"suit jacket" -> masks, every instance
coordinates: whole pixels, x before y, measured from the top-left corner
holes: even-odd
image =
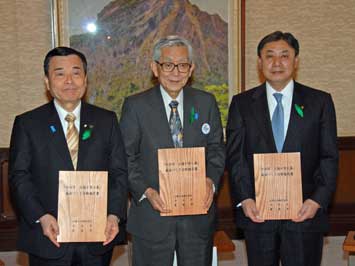
[[[19,212],[20,220],[18,245],[19,249],[43,258],[58,258],[65,254],[67,245],[63,242],[60,248],[55,247],[47,237],[43,235],[40,223],[35,222],[47,212],[57,218],[58,204],[58,171],[63,170],[74,170],[66,140],[58,114],[53,101],[16,117],[13,128],[10,147],[9,178],[11,192]],[[108,171],[108,206],[107,213],[115,215],[125,220],[127,201],[127,166],[123,142],[115,113],[82,102],[80,118],[80,134],[77,169],[79,171],[91,170],[96,171]],[[90,243],[89,247],[92,253],[101,254],[112,248],[113,244],[103,247],[101,243]],[[91,137],[85,140],[81,137],[85,125],[93,126]]]
[[[295,82],[289,124],[282,152],[301,152],[301,165],[303,200],[311,199],[319,203],[321,207],[314,218],[301,223],[287,222],[287,226],[290,230],[323,232],[328,230],[328,224],[326,211],[336,187],[336,178],[338,170],[338,152],[336,140],[336,120],[334,106],[330,95],[324,92],[310,88]],[[260,86],[233,97],[230,107],[227,128],[227,166],[229,171],[231,187],[235,205],[248,198],[255,199],[253,160],[253,153],[277,153],[274,141],[266,94],[266,88],[265,83]],[[276,221],[270,221],[260,224],[253,223],[250,219],[245,217],[242,208],[237,208],[237,224],[242,228],[253,230],[263,230],[267,231],[275,229]],[[296,112],[295,105],[303,106],[304,117],[302,117]]]
[[[133,199],[129,214],[127,228],[129,232],[141,238],[158,241],[166,237],[177,217],[161,217],[159,212],[155,211],[147,199],[140,200],[145,191],[149,186],[159,192],[159,182],[157,152],[160,148],[174,148],[164,105],[159,86],[157,86],[142,93],[126,98],[123,107],[120,125],[125,144],[128,161],[128,171],[129,189],[132,195]],[[222,129],[219,111],[214,97],[208,93],[185,86],[183,96],[184,106],[183,143],[184,147],[206,147],[206,173],[213,181],[217,189],[219,181],[224,169],[224,150]],[[185,216],[191,229],[209,237],[214,230],[215,210],[214,204],[206,215]],[[188,121],[192,107],[199,115],[198,119],[191,123]],[[210,126],[210,132],[204,135],[200,128],[207,122]]]

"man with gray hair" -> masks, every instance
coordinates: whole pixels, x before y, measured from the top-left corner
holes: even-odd
[[[220,177],[223,173],[225,156],[224,152],[223,137],[220,115],[214,95],[192,88],[186,85],[195,67],[192,58],[192,47],[188,41],[178,36],[169,36],[160,40],[155,44],[151,66],[153,74],[159,80],[159,85],[141,93],[128,97],[124,102],[120,124],[125,144],[128,161],[129,179],[129,188],[133,199],[128,218],[128,231],[132,234],[133,248],[133,266],[153,265],[158,266],[168,266],[173,264],[174,251],[176,251],[178,266],[202,266],[211,265],[214,226],[216,209],[213,200],[218,187]],[[204,215],[178,216],[160,216],[160,213],[168,213],[169,211],[159,194],[159,178],[157,154],[159,148],[176,148],[189,147],[205,147],[206,169],[206,186],[205,207],[209,212]],[[197,114],[191,120],[191,109]]]

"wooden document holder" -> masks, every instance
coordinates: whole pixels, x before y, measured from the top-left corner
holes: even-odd
[[[301,207],[303,202],[302,195],[301,165],[300,160],[300,153],[272,153],[268,154],[254,154],[254,168],[255,182],[256,206],[260,213],[260,218],[267,220],[272,220],[293,219],[297,217],[297,214]]]
[[[107,215],[107,191],[108,173],[105,171],[59,171],[59,178],[58,213],[58,222],[60,234],[58,236],[58,242],[100,242],[105,241],[105,237],[104,233],[106,225]]]
[[[195,215],[200,214],[206,214],[207,210],[203,207],[206,190],[205,149],[202,147],[197,148],[158,149],[159,178],[160,196],[171,212],[167,213],[160,213],[161,216]]]

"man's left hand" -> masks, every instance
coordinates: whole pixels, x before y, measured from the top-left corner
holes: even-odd
[[[297,218],[292,220],[294,222],[302,222],[308,219],[312,219],[315,215],[317,211],[320,207],[320,205],[316,202],[310,199],[307,199],[303,204],[298,214]]]
[[[213,185],[213,181],[208,177],[206,177],[206,193],[204,206],[207,210],[208,211],[213,201],[214,195]]]
[[[105,241],[103,244],[104,246],[110,243],[115,237],[118,234],[119,230],[119,225],[118,227],[119,220],[117,216],[110,214],[109,216],[108,214],[107,221],[105,231],[106,240]]]

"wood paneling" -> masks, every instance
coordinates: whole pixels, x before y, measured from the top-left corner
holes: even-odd
[[[15,245],[17,233],[17,223],[10,199],[10,195],[8,185],[8,148],[0,148],[0,209],[0,251],[7,251],[15,249]]]
[[[347,204],[355,202],[355,163],[355,150],[341,150],[339,153],[340,158],[339,163],[339,173],[337,181],[337,189],[335,195],[335,202],[343,204]]]
[[[1,190],[0,199],[0,215],[2,220],[11,220],[15,219],[15,214],[10,201],[10,195],[8,183],[8,149],[2,149],[1,147],[0,152],[0,192]]]
[[[347,236],[343,244],[343,250],[346,251],[351,252],[355,252],[355,231],[350,231]]]
[[[10,200],[10,194],[8,182],[8,162],[9,161],[6,160],[2,161],[0,166],[1,168],[1,185],[2,187],[1,192],[2,190],[1,199],[1,217],[5,219],[13,219],[15,218],[15,214],[12,206]]]

